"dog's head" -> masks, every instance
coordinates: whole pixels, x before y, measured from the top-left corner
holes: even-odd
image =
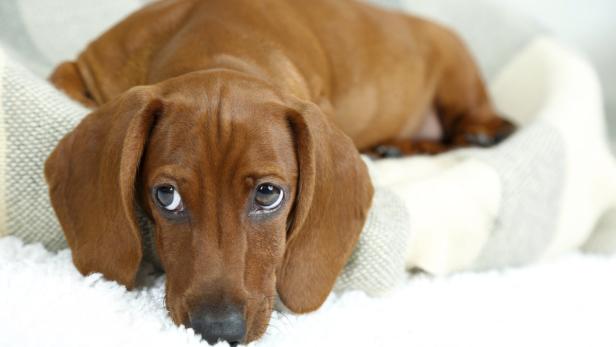
[[[276,293],[288,308],[296,312],[306,312],[318,308],[327,296],[358,239],[371,201],[372,191],[366,168],[351,141],[314,104],[298,100],[274,89],[267,84],[238,73],[220,70],[192,73],[151,86],[133,88],[89,115],[61,141],[46,163],[45,172],[49,184],[52,204],[61,223],[78,269],[84,274],[98,272],[131,288],[142,257],[141,235],[135,215],[136,205],[144,210],[155,225],[155,246],[167,275],[166,303],[174,322],[192,327],[211,343],[221,339],[233,342],[246,342],[258,338],[266,330]]]

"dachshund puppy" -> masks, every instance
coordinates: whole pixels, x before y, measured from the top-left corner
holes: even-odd
[[[211,343],[224,339],[232,344],[254,341],[265,332],[276,296],[293,312],[303,313],[317,309],[327,297],[356,244],[372,200],[373,188],[359,151],[378,155],[432,153],[469,145],[487,146],[499,142],[513,131],[513,125],[496,115],[472,58],[460,40],[448,30],[428,21],[349,0],[168,0],[156,2],[136,12],[92,42],[75,61],[61,64],[50,78],[57,87],[94,110],[60,142],[47,161],[45,169],[52,203],[72,252],[75,265],[82,274],[98,272],[131,288],[143,257],[143,232],[138,222],[141,211],[152,223],[153,247],[167,276],[166,303],[173,321],[191,327]],[[432,124],[440,138],[423,136]],[[437,119],[427,116],[435,109]]]

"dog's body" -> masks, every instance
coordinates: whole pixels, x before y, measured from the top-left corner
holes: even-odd
[[[476,67],[465,47],[453,33],[437,24],[403,14],[379,9],[366,4],[347,1],[317,0],[308,5],[303,1],[183,1],[156,3],[136,13],[92,43],[76,62],[83,85],[75,85],[75,81],[65,77],[64,69],[74,69],[71,64],[57,70],[51,81],[72,96],[90,106],[102,105],[134,86],[153,84],[194,71],[217,69],[240,71],[260,79],[303,100],[313,101],[363,151],[392,140],[419,137],[427,115],[433,107],[437,109],[448,141],[462,146],[466,140],[455,135],[484,131],[487,136],[506,135],[511,128],[497,121]],[[452,124],[461,121],[469,124],[456,129]]]
[[[207,0],[166,0],[139,10],[92,43],[76,61],[60,65],[50,80],[70,96],[96,110],[59,144],[45,166],[52,202],[64,230],[77,267],[82,273],[97,272],[132,287],[141,258],[140,238],[133,206],[141,207],[156,226],[156,247],[167,275],[167,305],[175,322],[191,325],[208,340],[248,341],[258,338],[265,329],[276,291],[291,310],[301,313],[319,308],[356,243],[372,198],[372,185],[357,152],[393,146],[407,154],[421,152],[436,153],[455,146],[495,144],[513,131],[512,124],[496,116],[472,59],[455,35],[434,23],[347,0]],[[430,130],[429,110],[436,109],[440,131]],[[432,138],[422,139],[427,128]],[[85,200],[91,202],[76,213]]]

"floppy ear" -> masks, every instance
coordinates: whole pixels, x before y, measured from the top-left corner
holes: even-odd
[[[365,165],[352,141],[327,118],[315,104],[296,101],[297,111],[288,115],[297,148],[297,154],[299,170],[298,186],[291,224],[287,237],[287,244],[283,262],[278,272],[277,281],[277,289],[282,302],[294,312],[301,313],[317,309],[324,301],[332,289],[337,278],[352,252],[362,229],[372,200],[373,188]]]
[[[136,87],[89,115],[70,133],[62,139],[45,163],[45,175],[48,183],[52,205],[58,217],[72,252],[73,260],[79,271],[84,275],[98,271],[109,279],[114,280],[131,288],[142,257],[141,238],[135,214],[135,179],[145,144],[156,117],[163,104],[153,94],[151,87]]]
[[[68,61],[59,65],[54,71],[49,78],[49,81],[58,89],[62,91],[71,98],[76,101],[89,108],[96,108],[98,104],[94,99],[93,92],[89,90],[76,62]]]

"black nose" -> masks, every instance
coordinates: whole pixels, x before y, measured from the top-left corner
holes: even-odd
[[[206,309],[200,310],[190,315],[190,321],[191,327],[205,339],[208,343],[212,345],[216,343],[220,340],[227,341],[230,345],[234,346],[242,342],[246,332],[244,315],[236,306],[227,306],[217,309]]]

